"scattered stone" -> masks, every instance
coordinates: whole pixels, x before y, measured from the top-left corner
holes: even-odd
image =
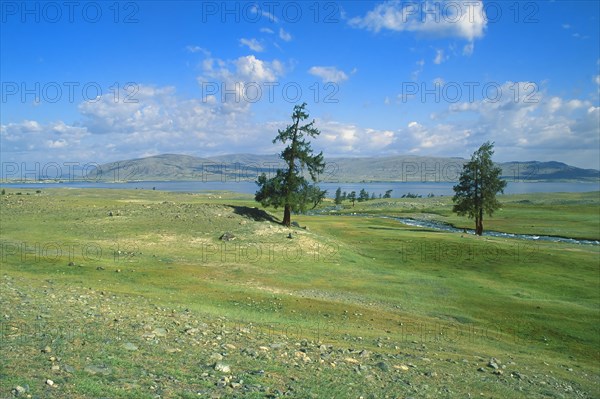
[[[51,368],[52,371],[58,371],[60,370],[60,366],[58,365],[53,365]]]
[[[376,367],[385,372],[389,371],[389,366],[384,362],[380,362],[376,364]]]
[[[166,337],[167,333],[167,330],[164,328],[155,328],[152,332],[155,336],[156,337]]]
[[[408,371],[409,369],[410,368],[406,365],[394,365],[394,368],[398,370],[404,371]]]
[[[292,239],[293,238],[292,233],[289,233],[287,237],[288,239]]]
[[[485,372],[486,370],[482,367],[481,367],[476,370],[480,372]]]
[[[26,393],[27,391],[27,389],[21,386],[16,386],[13,390],[13,394],[16,396],[18,396]]]
[[[221,354],[217,353],[213,353],[210,357],[209,360],[216,362],[217,362],[223,359],[223,356]]]
[[[425,376],[432,377],[437,377],[437,373],[434,371],[432,372],[427,372],[426,371]]]
[[[345,360],[344,361],[348,363],[355,364],[359,364],[359,361],[353,358],[347,357],[343,359]]]
[[[108,214],[109,217],[112,217],[113,215],[112,211],[109,211]]]
[[[222,241],[230,241],[235,239],[236,238],[232,233],[226,232],[222,234],[219,239]]]
[[[46,379],[45,384],[49,386],[53,386],[54,384],[54,382],[50,379]]]
[[[215,370],[224,373],[230,373],[231,371],[230,366],[226,364],[219,362],[217,362],[214,367]]]
[[[294,222],[291,223],[291,226],[295,227],[300,228],[300,227],[299,223],[298,223],[294,221]]]
[[[492,358],[488,363],[487,366],[496,370],[499,369],[499,363],[500,363],[496,358]]]
[[[116,269],[115,272],[117,273],[121,273],[121,269]]]
[[[76,371],[75,370],[72,366],[68,365],[63,365],[62,367],[63,371],[68,372],[66,373],[72,374]]]
[[[99,271],[104,270],[105,270],[104,267],[100,266],[99,266],[95,269],[97,270],[101,270]]]
[[[131,351],[137,351],[138,349],[138,347],[134,344],[130,342],[126,342],[128,343],[123,344],[123,348],[126,350]]]
[[[51,353],[52,351],[52,350],[50,346],[48,346],[44,347],[41,351],[43,353]]]
[[[496,375],[502,375],[503,373],[503,371],[499,369],[495,370],[492,373]]]
[[[84,368],[85,372],[89,374],[94,375],[98,374],[107,375],[111,372],[109,368],[105,366],[101,366],[89,365]]]
[[[71,261],[71,262],[68,263],[68,266],[75,266],[75,263]]]

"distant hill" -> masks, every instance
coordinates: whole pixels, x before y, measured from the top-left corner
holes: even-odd
[[[184,155],[165,154],[149,157],[108,163],[100,166],[97,170],[89,173],[87,177],[104,181],[154,181],[177,180],[221,181],[254,181],[261,173],[274,174],[277,168],[284,165],[277,155],[237,154],[203,158]],[[416,156],[391,156],[387,157],[352,157],[326,158],[327,167],[320,179],[325,182],[368,182],[373,181],[428,182],[456,182],[466,160],[461,158],[426,157]],[[593,169],[582,169],[559,162],[552,161],[548,162],[527,161],[500,163],[503,171],[502,177],[510,181],[600,181],[600,171]]]

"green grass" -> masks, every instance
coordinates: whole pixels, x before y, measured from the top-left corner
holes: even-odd
[[[296,216],[292,219],[309,229],[287,228],[239,214],[256,205],[250,196],[230,193],[187,194],[151,191],[47,189],[40,194],[26,190],[0,197],[2,256],[0,301],[3,319],[0,379],[0,397],[9,396],[12,388],[29,384],[31,394],[61,397],[197,397],[197,393],[227,397],[277,397],[288,391],[295,397],[385,397],[468,397],[568,397],[567,385],[586,397],[599,397],[600,275],[600,246],[466,236],[405,226],[389,218],[349,216]],[[599,239],[598,193],[567,193],[503,196],[504,208],[483,222],[486,228],[509,232]],[[452,215],[450,198],[371,200],[343,212],[435,218],[462,227],[472,227],[469,220]],[[208,365],[211,353],[224,352],[226,361],[234,364],[234,382],[263,387],[243,393],[237,388],[218,386],[221,376]],[[492,375],[486,365],[490,357],[500,357],[507,366],[502,376]],[[91,375],[83,370],[88,364],[109,366],[110,375]],[[156,327],[165,327],[168,337],[144,337]],[[312,362],[299,362],[294,353],[304,347]],[[54,362],[39,351],[46,344],[53,346]],[[29,326],[42,325],[37,331],[14,331],[9,326]],[[71,365],[73,373],[51,370],[52,364]],[[325,356],[318,348],[323,343],[339,350]],[[228,230],[237,239],[222,243],[218,237]],[[372,351],[371,357],[363,359],[350,349]],[[121,347],[128,341],[141,349],[130,353]],[[377,359],[383,359],[393,370],[379,371]],[[408,371],[395,370],[392,365],[414,363]],[[359,359],[365,370],[345,360],[348,356]],[[253,348],[259,355],[249,357],[241,348]],[[528,376],[522,379],[509,376],[512,370]],[[45,378],[52,378],[57,387],[44,386]],[[189,335],[187,327],[200,330]],[[269,210],[277,218],[282,212]],[[260,353],[259,346],[271,348]],[[425,374],[435,370],[437,377]]]

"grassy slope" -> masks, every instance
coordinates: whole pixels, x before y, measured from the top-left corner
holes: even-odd
[[[248,196],[225,194],[192,195],[177,193],[110,190],[48,190],[40,195],[2,197],[2,306],[8,317],[4,324],[3,364],[12,366],[0,372],[0,394],[6,396],[15,385],[28,383],[33,391],[92,398],[112,383],[111,397],[147,397],[154,377],[157,386],[170,386],[165,376],[178,379],[179,393],[162,394],[166,397],[179,397],[205,389],[235,396],[234,392],[217,390],[218,374],[199,379],[198,360],[222,343],[209,335],[204,344],[191,343],[182,326],[206,319],[210,330],[252,325],[253,333],[228,337],[238,347],[282,340],[292,348],[303,339],[327,343],[343,349],[362,348],[381,353],[388,363],[414,363],[416,372],[362,370],[365,381],[353,387],[357,371],[342,364],[347,352],[339,355],[337,368],[326,363],[302,367],[287,363],[288,352],[250,360],[231,349],[229,355],[239,369],[262,368],[269,372],[259,383],[282,390],[291,383],[298,397],[347,397],[363,392],[411,393],[418,397],[461,397],[482,392],[489,397],[568,397],[568,384],[591,397],[598,395],[599,296],[598,247],[469,237],[406,227],[388,219],[375,218],[300,216],[295,219],[310,230],[292,229],[295,239],[287,240],[288,229],[240,216],[224,205],[255,206]],[[485,226],[500,230],[598,239],[598,193],[590,194],[552,194],[505,197],[505,207]],[[17,333],[7,331],[7,323],[31,323],[48,313],[59,326],[78,319],[78,312],[88,310],[91,303],[95,313],[118,320],[85,332],[90,343],[85,350],[71,341],[62,345],[63,357],[76,367],[75,375],[53,370],[40,349],[46,341],[58,346],[51,335],[10,346]],[[428,214],[459,225],[465,221],[450,215],[448,199],[376,201],[362,204],[348,211],[410,215]],[[175,341],[165,339],[150,351],[124,353],[115,339],[108,339],[118,324],[123,337],[143,345],[142,331],[179,319]],[[82,373],[84,366],[97,358],[129,377],[125,381]],[[492,355],[513,363],[502,377],[476,372]],[[223,231],[232,231],[238,239],[225,244],[217,239]],[[43,379],[51,377],[60,383],[54,391],[43,387]],[[528,382],[509,377],[509,369],[528,375]],[[430,379],[424,372],[437,369],[438,381]],[[174,358],[170,351],[174,345],[184,353]],[[320,373],[323,382],[314,385],[313,373]],[[61,248],[62,257],[53,262],[56,248]],[[160,309],[173,309],[172,321]],[[247,373],[246,383],[258,378]],[[169,359],[160,367],[155,361]],[[119,390],[126,383],[136,386]],[[418,388],[407,388],[406,380]]]

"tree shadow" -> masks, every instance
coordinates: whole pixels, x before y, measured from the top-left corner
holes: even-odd
[[[229,205],[233,210],[234,213],[242,216],[248,218],[252,219],[255,221],[269,221],[275,223],[281,223],[281,221],[272,215],[263,210],[259,209],[255,207],[239,206]]]

